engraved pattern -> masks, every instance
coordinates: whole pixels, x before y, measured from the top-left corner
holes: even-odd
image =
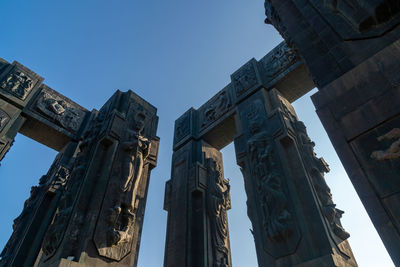
[[[100,218],[97,223],[94,238],[94,242],[100,255],[113,260],[119,261],[132,251],[132,243],[137,241],[137,228],[143,220],[143,214],[139,211],[143,195],[141,187],[148,174],[148,159],[152,149],[152,140],[145,137],[146,127],[151,120],[150,113],[141,106],[132,109],[131,115],[127,116],[128,119],[124,125],[124,134],[118,146],[115,160],[112,167],[105,199],[102,205],[100,214]]]
[[[258,81],[255,68],[254,67],[252,63],[253,62],[248,62],[232,75],[232,81],[235,89],[236,95],[238,98],[242,95],[248,90],[257,85]]]
[[[267,236],[270,241],[277,242],[281,242],[286,240],[293,234],[292,222],[292,217],[288,209],[288,200],[282,188],[281,180],[283,180],[281,171],[276,157],[273,138],[263,128],[263,119],[259,116],[260,108],[254,102],[247,116],[249,120],[249,127],[251,138],[247,141],[250,163],[250,168],[252,176],[256,181],[260,204],[262,212],[263,226]]]
[[[284,71],[290,66],[298,60],[295,50],[291,48],[284,42],[279,45],[273,50],[265,57],[261,61],[262,65],[264,68],[266,76],[270,79],[274,78]]]
[[[202,122],[201,127],[203,128],[207,126],[218,119],[228,111],[231,106],[231,102],[226,91],[222,91],[214,98],[211,101],[204,110],[202,114]]]
[[[77,132],[85,116],[85,112],[76,105],[73,104],[73,102],[58,94],[54,91],[46,87],[42,91],[38,99],[36,106],[37,110],[53,121],[66,129]]]
[[[1,83],[0,87],[4,90],[14,95],[22,100],[26,100],[25,99],[32,89],[33,87],[33,82],[27,75],[20,71],[14,71],[7,76],[5,80]]]

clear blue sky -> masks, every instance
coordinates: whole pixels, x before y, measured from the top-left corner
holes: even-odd
[[[162,210],[165,181],[170,178],[170,166],[174,120],[190,107],[198,107],[229,83],[231,73],[254,56],[258,60],[282,40],[273,27],[264,24],[263,0],[208,0],[204,1],[166,0],[71,0],[67,1],[41,0],[1,0],[0,7],[2,14],[0,32],[0,56],[9,61],[17,60],[45,78],[45,83],[88,109],[99,108],[113,93],[116,89],[125,90],[131,89],[157,107],[160,121],[158,134],[161,138],[159,165],[152,173],[138,267],[161,267],[163,261],[167,212]],[[332,170],[327,179],[338,207],[346,212],[342,221],[346,230],[351,233],[350,242],[359,266],[383,267],[393,265],[350,182],[315,113],[309,93],[294,104],[300,119],[304,121],[311,137],[315,141],[317,154],[325,158]],[[4,246],[12,231],[12,221],[21,211],[25,200],[29,195],[30,187],[37,184],[41,175],[47,172],[56,152],[18,134],[15,143],[0,167],[0,209],[2,213],[0,224],[0,248]],[[233,146],[229,145],[223,151],[226,176],[230,178],[232,187],[232,210],[228,212],[233,262],[234,267],[252,267],[257,265],[253,240],[249,230],[251,226],[246,214],[246,199],[241,173],[235,163]]]

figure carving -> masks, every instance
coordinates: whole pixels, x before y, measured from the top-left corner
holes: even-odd
[[[398,1],[384,0],[370,0],[366,1],[354,0],[325,0],[324,3],[327,8],[333,12],[337,13],[344,17],[350,24],[360,32],[364,32],[390,20],[400,12],[400,4]]]
[[[65,128],[71,130],[76,131],[78,130],[84,116],[83,112],[80,110],[75,108],[65,100],[55,95],[54,96],[44,90],[41,94],[37,103],[37,108],[43,113]]]
[[[266,71],[266,75],[271,79],[276,77],[276,76],[284,71],[297,60],[297,56],[294,50],[295,49],[290,48],[286,43],[283,43],[280,45],[272,51],[272,55],[268,56],[264,59],[263,60],[263,64],[264,68]]]
[[[397,159],[400,158],[400,128],[395,128],[383,135],[378,137],[377,140],[380,142],[386,140],[394,140],[388,148],[384,150],[381,150],[373,151],[370,156],[373,159],[380,161]]]
[[[227,215],[227,210],[231,208],[230,197],[230,188],[229,181],[223,177],[221,167],[217,162],[212,159],[207,159],[208,165],[208,171],[209,183],[207,194],[207,209],[210,220],[210,226],[213,250],[213,266],[218,267],[227,267],[231,266],[230,262],[229,247],[229,237]]]
[[[276,160],[276,156],[274,152],[274,141],[262,127],[263,121],[254,109],[249,115],[249,128],[251,137],[248,141],[248,148],[250,159],[251,174],[257,180],[257,189],[262,210],[263,224],[266,235],[271,241],[279,242],[287,239],[292,235],[293,231],[291,224],[292,217],[288,209],[288,200],[282,188],[281,182],[283,179],[280,169]]]
[[[23,232],[26,228],[26,226],[31,217],[33,213],[33,210],[38,202],[41,193],[42,193],[48,179],[48,175],[45,175],[40,178],[38,186],[31,187],[30,193],[30,197],[25,201],[23,209],[21,213],[18,217],[14,219],[13,226],[13,232],[11,236],[0,255],[1,259],[0,261],[0,265],[3,266],[2,264],[6,265],[7,261],[13,252],[14,247],[16,246],[23,236]]]
[[[350,235],[342,226],[340,220],[344,212],[336,207],[333,201],[331,191],[324,178],[324,174],[330,171],[328,164],[324,160],[323,158],[318,158],[314,150],[315,143],[311,141],[307,133],[304,123],[300,121],[296,121],[295,124],[300,144],[303,149],[304,157],[306,161],[305,164],[308,171],[311,177],[312,182],[322,206],[322,210],[323,214],[327,220],[332,231],[336,236],[345,241]]]
[[[108,218],[108,224],[110,227],[107,233],[107,238],[108,246],[116,245],[125,242],[129,242],[131,238],[130,233],[136,217],[136,211],[138,207],[139,201],[137,197],[138,189],[142,176],[143,168],[145,162],[150,152],[151,144],[149,140],[141,135],[142,130],[143,130],[146,117],[143,113],[138,113],[133,128],[127,130],[125,141],[122,142],[120,146],[120,152],[122,155],[122,164],[121,175],[122,181],[121,186],[122,196],[120,202],[110,209],[110,214]]]
[[[73,210],[78,192],[82,182],[85,176],[87,160],[87,156],[89,155],[94,143],[93,142],[99,133],[99,126],[102,122],[101,116],[99,116],[93,121],[92,121],[90,130],[85,133],[84,138],[79,147],[80,151],[74,161],[72,171],[66,168],[61,166],[53,179],[51,183],[51,188],[62,192],[62,194],[53,221],[47,231],[42,244],[42,250],[47,257],[51,257],[60,245],[63,238]],[[69,234],[70,245],[72,249],[78,238],[79,231],[72,230]],[[82,217],[75,218],[77,224],[80,224]]]
[[[223,91],[213,100],[205,110],[203,114],[204,119],[201,126],[204,127],[209,124],[221,117],[229,108],[231,105],[230,101],[227,95],[226,91]]]
[[[53,179],[51,184],[51,188],[57,190],[62,190],[66,184],[67,181],[70,175],[70,173],[68,169],[62,166],[60,166]]]
[[[184,118],[182,118],[176,123],[175,138],[175,142],[179,142],[181,140],[187,135],[189,134],[190,128],[190,118],[188,114],[186,114]]]
[[[49,255],[53,253],[57,248],[60,242],[64,232],[66,224],[72,209],[71,203],[70,199],[72,198],[70,190],[67,192],[63,192],[59,204],[55,217],[46,234],[42,245],[42,249],[45,255]],[[66,183],[70,176],[70,173],[68,169],[60,165],[57,171],[52,178],[50,188],[53,190],[59,190],[64,191]]]
[[[1,88],[13,94],[22,100],[24,100],[32,89],[33,87],[33,81],[22,72],[20,71],[16,71],[12,73],[6,78],[6,80],[1,83]]]
[[[236,90],[236,94],[239,98],[243,93],[257,84],[258,82],[257,76],[253,65],[251,62],[249,62],[232,75],[232,81]]]
[[[0,131],[2,131],[4,127],[5,127],[8,122],[10,118],[7,113],[0,109]]]

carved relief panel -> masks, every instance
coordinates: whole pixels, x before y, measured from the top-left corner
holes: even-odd
[[[303,122],[296,120],[294,122],[300,150],[303,155],[304,163],[310,177],[318,198],[322,211],[322,213],[326,220],[330,229],[334,236],[334,240],[339,244],[350,237],[349,233],[343,228],[340,220],[344,212],[337,208],[333,201],[331,191],[324,178],[324,173],[328,173],[330,170],[328,165],[323,158],[318,158],[314,151],[315,144],[310,139],[307,134],[306,128]],[[346,251],[341,251],[346,254]]]
[[[226,87],[228,88],[222,90],[205,104],[201,107],[200,107],[198,111],[200,115],[200,128],[201,130],[212,124],[212,123],[216,121],[229,111],[232,106],[232,102],[230,94],[230,86]]]
[[[384,0],[329,0],[325,1],[313,0],[309,0],[312,6],[317,10],[334,30],[340,34],[342,38],[346,40],[353,39],[357,39],[375,37],[379,36],[390,30],[400,23],[400,4],[398,1]]]
[[[55,214],[43,240],[42,245],[42,249],[43,255],[40,262],[46,262],[54,256],[64,237],[71,219],[72,212],[79,194],[79,190],[84,180],[88,164],[86,158],[90,153],[93,148],[93,144],[86,143],[91,140],[87,137],[86,137],[78,148],[79,152],[73,162],[71,170],[64,167],[60,166],[56,173],[56,182],[53,187],[61,187],[56,185],[58,184],[63,186],[59,189],[61,195]],[[77,237],[76,235],[69,235],[70,241],[72,246],[76,245]],[[94,135],[89,138],[95,138],[96,132],[92,132],[90,132]]]
[[[400,192],[400,120],[399,116],[362,135],[350,143],[361,164],[366,171],[368,179],[375,189],[378,195],[382,198],[384,198],[396,193]]]
[[[31,247],[39,244],[33,244],[33,236],[42,230],[43,230],[43,225],[46,225],[46,214],[51,214],[51,208],[47,205],[50,205],[56,195],[63,191],[69,177],[69,170],[59,162],[60,155],[59,153],[47,174],[41,177],[37,186],[33,186],[31,189],[29,198],[25,201],[22,212],[14,221],[12,234],[1,254],[1,266],[19,266],[23,263],[29,265],[31,264],[24,258],[32,251],[25,251],[28,249],[35,249]],[[30,261],[35,261],[31,257]],[[37,235],[35,238],[40,239]]]
[[[250,91],[256,87],[261,85],[261,84],[257,68],[257,63],[255,59],[252,59],[244,65],[241,68],[231,75],[231,80],[234,88],[235,94],[237,99],[241,98],[247,94]]]
[[[241,168],[244,177],[247,196],[248,214],[253,226],[252,232],[255,240],[259,266],[294,266],[300,264],[307,265],[310,258],[315,258],[315,265],[328,266],[332,265],[325,256],[330,257],[346,262],[347,266],[356,266],[350,247],[346,240],[349,236],[342,226],[340,221],[343,211],[336,208],[329,188],[325,181],[324,175],[329,169],[324,160],[316,157],[313,149],[314,143],[310,141],[303,123],[299,121],[291,104],[274,89],[270,90],[260,90],[239,104],[237,120],[238,128],[242,130],[235,138],[235,148],[238,164]],[[324,254],[325,249],[332,252]],[[319,247],[320,251],[316,252],[315,247]]]
[[[12,63],[14,64],[9,65],[7,69],[0,77],[0,91],[7,97],[12,95],[11,99],[16,101],[18,104],[22,104],[27,101],[29,96],[30,98],[34,89],[43,79],[39,76],[33,72],[17,62]]]
[[[107,189],[94,236],[94,241],[100,255],[113,260],[119,261],[133,250],[137,253],[137,245],[140,240],[140,229],[143,222],[143,217],[147,186],[149,179],[150,171],[155,165],[157,152],[158,146],[158,139],[155,139],[155,132],[148,131],[155,116],[155,110],[148,110],[144,107],[140,105],[131,105],[127,112],[126,121],[120,121],[120,130],[115,129],[120,138],[112,165]]]
[[[11,73],[2,81],[2,82],[0,86],[2,89],[11,93],[22,100],[25,100],[26,96],[29,94],[33,87],[33,83],[32,79],[27,76],[26,74],[21,71],[15,71]]]
[[[299,60],[299,59],[294,49],[288,46],[286,42],[283,42],[266,55],[266,56],[260,60],[259,64],[263,67],[265,78],[268,81],[270,81],[277,77],[280,74],[286,71],[293,64]]]
[[[220,266],[227,267],[232,266],[229,239],[229,233],[227,211],[231,208],[230,195],[230,188],[229,181],[223,177],[222,161],[209,158],[204,162],[207,170],[207,184],[206,203],[209,225],[210,229],[209,230],[212,257],[209,266]]]
[[[271,116],[268,121],[265,107],[262,100],[254,96],[252,101],[249,99],[247,105],[240,109],[239,118],[244,131],[243,135],[235,140],[235,146],[238,159],[238,163],[241,167],[245,180],[245,186],[248,199],[248,214],[253,226],[253,234],[257,243],[261,244],[263,250],[274,257],[275,259],[294,252],[300,239],[300,233],[296,223],[297,219],[287,185],[287,177],[282,168],[278,146],[274,136],[280,132],[281,126],[278,116]]]
[[[83,108],[69,99],[58,93],[47,86],[46,85],[42,85],[40,93],[36,100],[34,108],[32,108],[34,111],[45,117],[52,122],[66,129],[75,133],[78,131],[85,117],[87,110]]]

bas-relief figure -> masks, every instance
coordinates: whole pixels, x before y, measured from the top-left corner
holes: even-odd
[[[292,105],[284,98],[278,95],[283,113],[289,120],[295,130],[301,152],[304,160],[304,164],[312,180],[312,182],[322,207],[322,212],[328,222],[333,233],[342,240],[345,240],[349,238],[349,233],[344,230],[339,219],[342,217],[343,211],[337,208],[333,201],[331,191],[324,178],[324,173],[328,173],[330,170],[328,165],[323,158],[318,158],[314,151],[315,143],[311,141],[307,133],[306,128],[303,122],[299,121]]]
[[[0,255],[1,259],[0,262],[0,266],[6,266],[7,261],[10,255],[13,251],[13,248],[18,242],[22,236],[25,227],[28,222],[29,218],[32,214],[32,210],[38,199],[39,188],[44,185],[42,182],[43,178],[42,176],[39,186],[35,186],[31,187],[30,193],[30,197],[25,201],[22,212],[18,217],[14,219],[13,226],[13,232],[11,236]]]
[[[266,57],[261,60],[263,66],[266,72],[266,76],[270,79],[272,79],[285,70],[297,60],[297,55],[293,48],[289,47],[286,43],[282,43],[282,44],[275,48],[272,52],[271,56],[267,55]]]
[[[392,160],[400,158],[400,128],[395,128],[385,134],[378,137],[377,141],[381,142],[385,140],[389,140],[392,141],[392,142],[389,147],[383,150],[379,150],[371,152],[371,158],[379,161]]]
[[[313,185],[317,193],[317,195],[322,207],[322,212],[326,219],[333,233],[342,240],[345,240],[349,238],[349,233],[344,230],[339,219],[342,217],[343,211],[337,208],[333,201],[331,191],[324,178],[324,173],[331,171],[323,158],[318,158],[315,153],[314,150],[315,143],[311,141],[307,133],[304,123],[300,121],[296,121],[294,122],[300,147],[302,148],[304,154],[305,166],[312,180]]]
[[[10,119],[9,115],[4,111],[0,109],[0,133],[6,125]]]
[[[68,172],[65,168],[61,168],[54,176],[49,173],[44,175],[40,178],[38,186],[32,186],[29,198],[25,201],[23,209],[21,213],[18,217],[14,219],[13,232],[11,236],[3,250],[1,254],[0,266],[7,266],[9,258],[16,248],[16,247],[23,237],[24,233],[29,225],[30,221],[34,215],[35,210],[40,203],[44,193],[49,190],[58,189],[65,185],[66,180],[68,177]]]
[[[0,85],[0,87],[4,90],[9,92],[22,100],[26,100],[25,99],[33,87],[33,82],[27,75],[20,71],[15,71],[11,73],[6,77],[6,78]]]
[[[143,130],[146,117],[143,113],[138,113],[132,129],[128,129],[126,132],[126,138],[120,145],[120,153],[122,154],[121,185],[121,197],[119,202],[111,209],[111,213],[108,219],[109,229],[107,232],[107,245],[111,246],[130,241],[132,237],[132,233],[131,229],[134,224],[139,199],[137,197],[138,189],[142,176],[144,164],[149,154],[151,148],[151,144],[149,140],[141,135],[142,130]]]
[[[211,101],[205,109],[203,113],[203,121],[201,125],[201,127],[205,127],[215,121],[219,118],[226,112],[228,111],[231,106],[231,102],[228,95],[227,91],[223,91],[217,95],[216,98]]]
[[[256,71],[252,63],[253,62],[248,62],[232,75],[232,81],[234,85],[236,93],[237,98],[238,97],[242,96],[245,92],[253,87],[253,86],[257,85],[258,81]]]
[[[42,91],[38,99],[36,106],[39,111],[66,129],[71,130],[75,132],[79,130],[79,127],[83,120],[85,115],[83,111],[78,109],[74,107],[66,100],[49,90],[45,87]]]
[[[291,223],[292,217],[287,206],[287,199],[281,185],[282,178],[276,158],[274,147],[274,140],[266,131],[262,129],[263,125],[262,120],[256,113],[250,113],[248,117],[249,121],[249,129],[251,136],[247,143],[248,145],[251,172],[252,176],[256,181],[260,204],[262,210],[263,226],[266,235],[271,241],[276,242],[282,241],[288,238],[292,233]]]
[[[30,265],[34,263],[52,265],[67,255],[81,256],[87,252],[86,240],[95,241],[93,234],[96,229],[96,224],[88,222],[98,210],[94,210],[98,202],[92,201],[92,197],[99,199],[99,191],[107,192],[108,188],[97,186],[98,178],[96,171],[101,171],[106,186],[111,169],[100,164],[100,160],[111,166],[116,154],[120,155],[117,165],[118,190],[110,192],[119,198],[114,207],[118,206],[113,220],[113,216],[101,218],[108,221],[110,232],[103,231],[101,236],[107,238],[107,233],[113,232],[112,237],[105,241],[105,246],[117,247],[122,243],[126,244],[124,255],[132,254],[122,262],[136,264],[145,204],[143,200],[147,194],[147,183],[151,168],[155,167],[157,159],[158,139],[155,135],[158,119],[155,108],[131,91],[125,93],[117,91],[103,107],[100,111],[94,110],[86,116],[88,112],[77,104],[45,85],[41,85],[30,102],[25,103],[10,98],[9,104],[16,105],[24,112],[24,119],[42,122],[51,121],[51,124],[45,123],[56,132],[61,132],[64,138],[65,129],[69,130],[70,135],[66,136],[67,146],[64,147],[47,174],[41,178],[38,186],[32,187],[29,199],[25,202],[23,212],[14,220],[13,233],[0,255],[0,266],[16,266],[21,263]],[[37,75],[14,62],[15,67],[0,80],[0,89],[7,98],[12,95],[21,100],[30,98],[37,80],[41,80]],[[0,131],[3,131],[11,119],[7,109],[0,109]],[[135,118],[128,117],[126,111],[138,105],[147,108],[142,113],[138,112]],[[118,262],[121,258],[114,259],[101,254],[100,249],[98,254],[87,262],[94,262],[100,259],[106,264],[112,259]],[[4,153],[13,140],[7,137],[0,140],[0,152]],[[130,129],[123,123],[128,120],[134,123]],[[16,127],[20,127],[25,121],[21,120]],[[145,138],[142,129],[151,137]],[[144,129],[146,118],[149,126]],[[137,242],[133,248],[132,238]],[[96,184],[95,188],[91,187],[92,181]],[[28,255],[26,259],[19,255]],[[41,229],[35,229],[39,224]],[[97,244],[92,244],[90,249]]]
[[[98,252],[101,256],[112,260],[119,261],[132,251],[133,244],[139,240],[140,234],[138,228],[143,220],[143,212],[140,211],[143,201],[143,184],[148,177],[149,173],[149,161],[153,160],[151,152],[157,148],[152,146],[152,142],[149,138],[145,137],[146,128],[150,125],[151,120],[150,113],[140,105],[128,111],[121,133],[121,139],[116,147],[116,151],[109,176],[109,180],[103,204],[102,205],[94,236],[94,242]]]
[[[71,212],[72,208],[69,204],[70,203],[71,193],[70,191],[66,192],[64,189],[66,184],[70,177],[70,171],[66,168],[61,165],[55,176],[54,182],[52,184],[52,189],[61,191],[62,194],[56,214],[53,221],[48,229],[43,241],[42,245],[42,249],[45,255],[48,256],[55,252],[63,236],[65,227],[67,226],[68,219]]]
[[[229,242],[229,236],[227,212],[231,207],[230,198],[230,188],[229,181],[224,178],[221,166],[214,159],[207,159],[207,175],[209,180],[208,184],[207,197],[206,204],[207,202],[207,209],[210,220],[210,231],[213,255],[213,260],[212,267],[230,267],[231,265]]]
[[[93,145],[93,141],[97,138],[103,119],[101,116],[97,116],[91,124],[91,126],[85,134],[83,139],[79,145],[79,151],[73,163],[72,172],[64,168],[67,171],[61,171],[59,177],[62,178],[56,180],[63,181],[68,180],[65,189],[60,190],[62,194],[59,203],[53,219],[47,231],[42,244],[42,250],[44,254],[44,261],[52,257],[60,245],[69,224],[72,212],[75,205],[75,201],[78,195],[80,187],[85,177],[87,169],[87,157],[90,156],[90,152],[94,149]],[[75,243],[78,239],[77,235],[78,231],[73,231],[69,237],[71,243],[69,247],[74,247]],[[78,223],[79,225],[79,219],[83,218],[77,218]]]

